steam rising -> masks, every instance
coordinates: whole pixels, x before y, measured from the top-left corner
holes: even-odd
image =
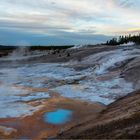
[[[35,107],[25,102],[45,99],[50,98],[51,90],[63,96],[69,98],[79,99],[92,102],[100,102],[105,104],[109,104],[118,98],[123,96],[135,90],[132,83],[125,81],[125,79],[121,78],[118,71],[113,71],[124,64],[127,60],[134,58],[140,58],[140,50],[138,49],[132,48],[124,50],[125,49],[119,49],[111,51],[98,53],[90,56],[80,61],[71,61],[68,63],[41,63],[24,65],[15,67],[12,63],[7,63],[9,62],[4,60],[10,60],[14,63],[16,63],[16,60],[21,60],[28,59],[32,57],[36,57],[44,55],[44,52],[32,52],[27,49],[29,48],[20,47],[12,53],[8,57],[0,58],[0,62],[5,61],[8,66],[0,68],[0,118],[13,117],[18,117],[26,115],[31,115],[35,111],[42,107],[41,104]],[[79,65],[88,65],[91,66],[84,69],[75,70],[74,68]]]

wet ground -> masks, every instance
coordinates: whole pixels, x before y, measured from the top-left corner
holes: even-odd
[[[11,131],[11,133],[7,134],[2,133],[0,138],[45,138],[53,136],[56,136],[56,134],[60,134],[64,131],[73,127],[76,125],[80,124],[80,123],[85,121],[91,117],[91,114],[94,118],[102,109],[106,108],[103,105],[99,104],[92,104],[90,103],[73,100],[60,97],[53,97],[53,98],[45,100],[39,101],[30,102],[29,104],[33,106],[43,105],[43,107],[39,110],[35,112],[31,115],[27,115],[23,117],[24,116],[12,118],[6,118],[0,119],[0,126],[5,126],[5,127],[13,129],[15,131]],[[48,114],[52,112],[54,112],[57,110],[59,111],[68,110],[72,111],[72,113],[69,119],[69,121],[63,120],[60,120],[64,122],[63,123],[53,123],[52,120],[46,120],[44,115]],[[63,118],[61,115],[61,119],[66,119],[64,118]],[[53,114],[55,118],[55,116],[57,114]],[[82,109],[85,108],[84,110]],[[57,112],[60,113],[62,112]],[[4,132],[6,131],[5,129]]]
[[[95,53],[94,49],[90,48],[86,49],[88,53],[85,52],[84,56],[81,55],[81,59],[76,59],[76,54],[83,53],[82,49],[68,51],[73,54],[75,59],[71,59],[65,62],[52,63],[52,61],[44,63],[44,57],[49,60],[56,57],[55,55],[51,55],[47,52],[42,52],[28,53],[25,57],[22,53],[24,52],[23,49],[20,56],[18,50],[18,55],[14,52],[10,55],[6,57],[0,58],[1,67],[0,68],[0,133],[2,133],[2,138],[32,138],[39,137],[37,138],[53,136],[68,128],[72,127],[78,123],[87,119],[91,116],[95,116],[107,105],[135,90],[139,87],[139,79],[134,81],[132,77],[129,81],[126,77],[125,71],[130,72],[130,68],[137,66],[140,58],[140,50],[138,47],[112,48],[109,50],[105,48]],[[51,116],[54,120],[49,119],[48,113],[52,113]],[[11,132],[5,133],[7,128]],[[61,119],[59,121],[59,114]],[[35,60],[31,59],[35,58]]]

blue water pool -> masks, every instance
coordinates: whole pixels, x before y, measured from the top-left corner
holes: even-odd
[[[48,123],[59,125],[59,124],[63,124],[67,122],[71,119],[72,113],[72,111],[64,109],[58,109],[53,112],[48,112],[44,114],[44,121]]]

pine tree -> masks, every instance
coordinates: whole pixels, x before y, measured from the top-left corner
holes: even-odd
[[[137,44],[140,44],[140,34],[138,35],[133,35],[132,37],[130,33],[129,35],[121,36],[118,37],[118,40],[117,38],[113,38],[105,43],[107,44],[105,45],[118,45],[130,42],[133,42]]]

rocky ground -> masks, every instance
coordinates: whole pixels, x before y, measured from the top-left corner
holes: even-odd
[[[98,114],[96,118],[91,118],[86,122],[80,124],[68,130],[63,133],[58,135],[57,138],[62,139],[85,139],[83,138],[90,139],[139,139],[140,137],[140,91],[136,91],[126,96],[107,106],[107,108]]]
[[[140,74],[140,47],[135,45],[136,46],[86,46],[84,47],[64,50],[29,52],[26,50],[10,52],[8,56],[0,58],[0,138],[77,138],[139,138],[139,104]],[[73,113],[71,120],[65,124],[57,125],[44,122],[43,117],[44,113],[59,109],[60,108],[71,110]]]

